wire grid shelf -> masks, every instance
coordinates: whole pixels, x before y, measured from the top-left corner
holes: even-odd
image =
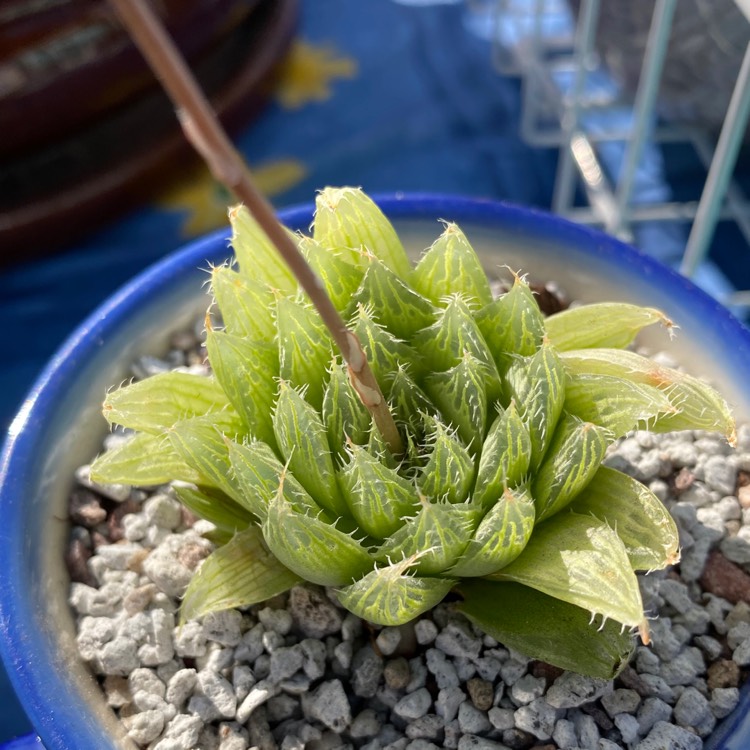
[[[521,137],[532,146],[560,148],[552,206],[554,212],[578,222],[599,226],[609,233],[652,251],[638,234],[645,225],[691,226],[688,234],[678,232],[676,257],[666,259],[663,247],[656,252],[699,283],[718,220],[734,220],[750,253],[750,202],[733,177],[738,153],[746,133],[750,108],[750,1],[724,0],[733,15],[728,16],[744,49],[736,49],[738,68],[718,136],[693,125],[674,122],[659,126],[658,110],[661,84],[679,0],[654,0],[647,9],[654,9],[646,28],[637,84],[631,96],[623,96],[623,85],[608,70],[599,56],[598,29],[613,0],[574,0],[575,10],[564,0],[468,0],[469,13],[481,14],[493,44],[493,64],[500,74],[522,77]],[[671,192],[663,179],[661,145],[672,142],[690,143],[707,173],[700,200],[679,202],[671,199]],[[738,292],[726,288],[711,290],[733,309],[750,307],[750,291]],[[577,185],[581,185],[587,201],[584,207],[574,205]],[[695,0],[707,13],[716,13],[715,0]]]

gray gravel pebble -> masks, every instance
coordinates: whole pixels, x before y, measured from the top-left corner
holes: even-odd
[[[473,635],[469,625],[465,622],[455,620],[448,623],[435,639],[435,646],[446,655],[454,657],[465,657],[471,659],[478,658],[482,645],[481,640]]]
[[[409,723],[405,730],[406,736],[410,739],[423,739],[437,742],[442,739],[444,732],[444,723],[441,717],[429,713]]]
[[[661,675],[668,685],[690,685],[699,675],[705,671],[705,662],[702,652],[697,648],[691,647],[684,650],[673,659],[665,663],[661,671]]]
[[[647,697],[639,707],[637,713],[637,717],[639,724],[639,730],[642,735],[646,735],[654,726],[657,722],[669,720],[672,714],[672,707],[657,697]]]
[[[302,696],[302,708],[305,714],[306,718],[319,721],[327,727],[337,733],[343,732],[351,723],[352,719],[349,701],[343,686],[340,680],[336,679],[321,683],[316,689]]]
[[[289,611],[298,628],[309,638],[322,638],[340,631],[342,623],[342,616],[340,612],[331,601],[315,588],[306,586],[296,586],[291,589],[289,600]]]
[[[490,730],[491,726],[487,713],[478,709],[470,701],[464,701],[459,705],[457,717],[460,729],[463,733],[472,734],[482,734]]]
[[[457,750],[506,750],[506,746],[492,740],[468,734],[463,734],[459,740],[457,746]]]
[[[517,727],[533,735],[540,740],[547,740],[551,738],[559,712],[543,698],[538,698],[528,704],[517,709],[515,713],[515,723]]]
[[[366,708],[359,713],[353,720],[350,727],[350,734],[352,738],[359,739],[371,738],[377,736],[381,729],[381,722],[376,712],[370,708]]]
[[[163,713],[158,710],[147,710],[123,718],[123,723],[127,731],[130,738],[139,745],[146,745],[159,737],[163,730],[165,721]]]
[[[247,750],[248,747],[249,735],[246,729],[235,722],[224,722],[219,725],[218,733],[220,742],[219,750]]]
[[[573,717],[573,721],[579,741],[580,747],[586,750],[597,750],[600,737],[599,729],[593,717],[580,711],[575,711],[568,714]]]
[[[435,639],[438,633],[437,627],[430,619],[422,619],[417,621],[414,628],[417,641],[420,645],[426,645],[432,643]]]
[[[453,663],[443,651],[437,648],[430,648],[426,653],[426,662],[427,668],[434,676],[439,689],[458,686],[460,681],[456,668]]]
[[[604,708],[611,717],[623,712],[631,714],[635,713],[639,706],[641,699],[637,692],[631,689],[622,688],[624,689],[617,689],[603,695],[601,701]]]
[[[406,692],[412,692],[417,689],[426,685],[428,675],[428,671],[423,659],[421,656],[417,656],[408,661],[410,675],[410,679],[405,688]]]
[[[674,707],[674,720],[681,726],[694,729],[701,737],[706,737],[715,726],[716,720],[711,710],[709,702],[695,687],[687,687],[681,694]]]
[[[703,745],[702,740],[695,734],[681,727],[665,722],[658,722],[651,731],[648,736],[636,745],[636,750],[701,750]]]
[[[425,687],[420,689],[403,697],[393,708],[393,712],[395,715],[405,719],[416,719],[426,714],[429,710],[432,704],[432,698],[429,692]]]
[[[351,674],[351,683],[354,694],[364,698],[371,698],[376,694],[380,680],[383,674],[384,666],[383,660],[370,646],[365,646],[355,653],[352,661]]]
[[[501,731],[513,728],[515,725],[514,709],[494,707],[488,711],[488,718],[492,726],[496,729]]]
[[[163,738],[154,746],[154,750],[190,750],[196,746],[202,729],[203,729],[203,723],[198,716],[194,716],[186,714],[178,714],[168,724]]]
[[[614,718],[614,722],[622,737],[623,742],[627,745],[631,745],[639,738],[639,724],[637,720],[633,715],[626,713],[619,713]]]
[[[395,627],[386,627],[381,630],[376,639],[376,644],[381,653],[385,656],[389,656],[395,652],[400,644],[402,635],[400,629]]]
[[[450,722],[457,716],[459,708],[466,700],[466,695],[461,688],[457,686],[442,688],[439,692],[435,702],[435,707],[437,714],[443,717],[446,723]]]
[[[612,689],[609,681],[596,678],[588,677],[571,672],[566,672],[557,678],[547,693],[546,700],[553,708],[574,708],[594,700]]]
[[[226,718],[234,718],[237,706],[237,702],[232,684],[228,680],[218,673],[208,670],[202,670],[198,675],[198,685],[203,694],[215,707],[220,716]]]
[[[716,718],[720,720],[729,715],[736,707],[740,698],[739,688],[717,688],[711,691],[710,705],[711,711]]]
[[[236,718],[239,723],[244,724],[257,708],[263,705],[269,698],[275,694],[275,687],[269,682],[262,680],[254,685],[250,690],[245,698],[237,709],[236,714]]]
[[[544,692],[546,681],[542,678],[537,678],[530,674],[526,674],[520,678],[511,686],[510,695],[514,703],[518,706],[525,705],[542,696]]]
[[[277,683],[289,678],[302,668],[305,661],[305,653],[299,644],[289,647],[280,647],[274,650],[271,655],[268,679],[272,682]]]

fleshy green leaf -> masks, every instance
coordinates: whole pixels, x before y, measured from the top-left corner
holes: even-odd
[[[323,246],[313,238],[303,237],[300,241],[300,249],[308,262],[321,280],[327,293],[338,310],[344,310],[349,304],[351,299],[361,283],[364,273],[364,268],[359,265],[359,259],[354,257],[349,249],[343,251]]]
[[[445,371],[459,364],[467,352],[485,366],[485,384],[489,400],[494,401],[501,394],[501,384],[493,356],[477,326],[465,301],[457,296],[453,296],[434,324],[417,333],[412,340],[412,344],[433,371]]]
[[[347,507],[340,493],[327,438],[326,430],[319,415],[311,405],[295,390],[282,381],[273,420],[274,430],[279,448],[293,476],[297,477],[301,483],[319,505],[337,517],[348,513]]]
[[[661,433],[683,430],[701,430],[716,431],[723,434],[730,446],[735,446],[737,440],[735,422],[729,406],[720,394],[700,379],[682,374],[671,387],[667,386],[662,389],[678,411],[661,415],[655,419],[647,422],[644,427],[652,432]]]
[[[408,559],[372,571],[351,585],[341,588],[338,592],[338,598],[342,605],[359,617],[376,624],[394,626],[406,623],[438,604],[452,588],[453,581],[441,578],[429,578],[410,575],[409,569],[415,561]]]
[[[271,288],[241,275],[227,266],[219,266],[212,269],[211,288],[221,313],[223,323],[228,333],[255,341],[272,341],[276,334],[273,310],[274,297]]]
[[[252,341],[221,331],[214,331],[208,327],[206,339],[206,346],[210,362],[216,378],[251,434],[259,439],[270,443],[274,442],[271,416],[276,390],[274,379],[279,373],[278,351],[274,345],[260,341]]]
[[[253,441],[243,444],[231,441],[228,446],[228,454],[233,473],[242,493],[238,502],[262,521],[267,517],[269,503],[279,490],[283,480],[283,493],[286,499],[298,512],[320,517],[326,520],[332,520],[315,502],[295,477],[288,473],[268,445],[258,441]]]
[[[627,665],[634,650],[634,639],[627,631],[623,632],[619,623],[612,621],[600,625],[592,622],[588,611],[519,584],[508,582],[501,583],[477,579],[460,581],[457,592],[465,599],[457,608],[486,633],[505,645],[528,656],[577,673],[606,680],[614,678]]]
[[[198,516],[213,523],[218,529],[231,535],[238,531],[244,530],[254,522],[254,518],[248,511],[227,495],[219,490],[209,487],[198,487],[187,484],[183,485],[173,485],[173,489],[180,502],[189,510]]]
[[[507,409],[496,418],[488,434],[483,446],[477,474],[477,479],[472,501],[486,509],[496,500],[500,499],[507,487],[514,487],[523,481],[528,471],[531,457],[531,440],[514,403],[511,403]]]
[[[407,366],[411,377],[419,378],[424,366],[414,349],[403,341],[397,338],[386,329],[375,321],[368,307],[360,306],[357,312],[353,330],[359,339],[367,358],[372,371],[382,390],[387,391],[387,385],[389,381],[401,367]]]
[[[421,575],[434,575],[442,573],[452,567],[458,560],[473,534],[481,514],[478,508],[466,503],[430,503],[422,496],[419,512],[412,518],[407,520],[378,550],[377,555],[379,560],[397,561],[403,559],[414,559],[414,569]]]
[[[295,292],[297,285],[296,279],[274,245],[245,206],[237,205],[229,209],[229,218],[232,229],[231,243],[242,276],[257,283],[266,284],[285,293]]]
[[[665,394],[654,387],[609,375],[583,373],[566,377],[565,410],[588,422],[592,422],[607,429],[613,438],[618,438],[660,414],[673,413],[677,410],[670,402]]]
[[[345,454],[345,446],[347,438],[356,444],[361,445],[367,441],[371,420],[370,415],[355,392],[346,373],[346,367],[334,363],[328,384],[325,391],[322,407],[322,419],[325,426],[330,448],[334,455],[343,458]]]
[[[597,519],[572,513],[562,513],[535,527],[534,533],[521,554],[511,564],[489,577],[495,580],[514,581],[628,626],[646,628],[638,582],[630,565],[624,545],[613,529]]]
[[[171,371],[157,374],[143,380],[132,383],[108,393],[103,405],[103,413],[109,424],[118,424],[135,430],[158,435],[179,420],[219,411],[230,408],[227,397],[220,386],[213,378],[177,371]]]
[[[540,521],[558,512],[568,505],[576,495],[582,491],[591,480],[604,458],[609,441],[606,430],[589,422],[584,422],[574,416],[563,413],[562,417],[559,421],[546,456],[534,477],[531,487],[537,510],[537,519]]]
[[[467,352],[456,366],[445,372],[434,373],[425,380],[425,389],[442,414],[443,420],[456,429],[461,440],[473,450],[477,452],[481,450],[486,428],[488,400],[485,384],[487,370],[484,365]]]
[[[500,372],[504,372],[510,364],[512,355],[531,356],[540,348],[544,335],[544,319],[536,301],[527,283],[520,276],[515,276],[514,284],[507,293],[482,308],[476,315],[476,322],[479,329],[494,355],[496,364]]]
[[[515,559],[524,549],[532,533],[535,517],[535,503],[525,487],[512,489],[505,489],[502,495],[483,518],[460,559],[449,571],[450,576],[460,577],[484,576],[503,568]]]
[[[365,306],[373,310],[376,320],[399,338],[408,339],[421,329],[430,325],[434,321],[436,310],[430,302],[407,285],[402,279],[375,257],[369,259],[369,263],[361,285],[353,297],[350,312],[353,312],[357,305]]]
[[[333,357],[333,346],[330,334],[316,311],[309,307],[281,297],[276,303],[279,346],[280,370],[281,377],[297,387],[306,387],[306,400],[316,408],[320,410],[327,378],[327,368]]]
[[[559,357],[551,346],[543,346],[537,353],[530,357],[517,357],[511,364],[506,374],[507,402],[514,401],[529,434],[532,448],[531,463],[532,470],[538,467],[551,440],[565,400],[565,372]]]
[[[395,469],[398,465],[399,461],[390,451],[379,429],[373,420],[371,424],[367,442],[365,446],[368,453],[372,456],[376,456],[385,466]]]
[[[358,188],[345,187],[341,188],[325,187],[316,198],[316,209],[313,228],[313,237],[325,247],[334,247],[363,248],[371,253],[404,280],[408,280],[411,273],[411,265],[400,239],[389,221],[375,203]]]
[[[244,438],[242,433],[233,431],[228,434],[219,429],[209,417],[199,417],[180,421],[171,428],[167,434],[174,450],[184,461],[196,471],[201,478],[196,484],[208,484],[218,488],[238,502],[242,503],[242,493],[230,469],[228,446],[229,441]]]
[[[467,498],[474,479],[474,462],[470,454],[453,432],[440,423],[435,421],[433,428],[432,448],[427,462],[420,472],[417,480],[420,490],[429,498],[436,500],[445,498],[452,503],[462,502]]]
[[[658,498],[642,483],[616,470],[602,466],[587,487],[573,502],[569,508],[577,513],[589,514],[605,522],[615,530],[624,544],[633,569],[651,571],[679,562],[679,541],[677,528],[673,518]]]
[[[630,345],[641,330],[655,323],[661,323],[670,330],[674,325],[660,310],[626,303],[606,302],[604,303],[588,304],[562,311],[548,317],[545,322],[545,326],[548,339],[560,351],[598,347],[604,347],[621,349]]]
[[[229,542],[212,553],[203,563],[190,582],[182,602],[180,614],[182,622],[202,617],[211,612],[247,606],[262,602],[286,591],[299,582],[299,577],[284,567],[269,551],[265,545],[260,530],[256,527],[251,527],[239,533]]]
[[[175,479],[189,482],[201,482],[201,475],[187,464],[175,450],[165,434],[157,435],[146,433],[139,433],[115,448],[99,455],[91,465],[91,478],[98,482],[131,484],[137,486],[154,486],[167,483]]]
[[[571,374],[588,373],[610,375],[657,388],[668,397],[672,405],[678,409],[677,413],[660,417],[648,423],[647,428],[655,433],[691,429],[698,429],[721,432],[732,446],[736,441],[735,425],[729,406],[721,396],[703,380],[664,366],[632,352],[602,348],[563,352],[562,357],[566,371]]]
[[[430,423],[428,417],[436,417],[435,406],[411,378],[404,367],[400,367],[391,380],[389,392],[389,402],[394,419],[398,423],[406,426],[407,433],[414,436],[417,441],[423,440],[425,430]]]
[[[402,525],[404,516],[412,515],[418,503],[415,487],[394,470],[386,466],[364,449],[356,445],[350,445],[351,460],[338,475],[341,488],[351,512],[361,529],[367,534],[377,539],[382,539],[390,535]]]
[[[438,304],[443,298],[456,294],[468,300],[471,305],[483,306],[492,302],[492,295],[487,277],[475,252],[464,234],[455,223],[447,223],[443,232],[420,260],[413,274],[412,283],[414,287],[420,294]]]
[[[373,560],[364,548],[353,538],[326,521],[299,512],[284,498],[283,485],[268,506],[268,514],[262,526],[264,538],[271,551],[283,564],[306,580],[323,586],[334,586],[345,585],[360,577],[372,568]]]

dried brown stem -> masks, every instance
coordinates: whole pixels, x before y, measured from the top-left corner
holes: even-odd
[[[363,403],[369,411],[391,452],[399,456],[403,451],[402,442],[393,418],[356,335],[348,328],[325,292],[320,281],[277,219],[272,208],[255,186],[245,162],[235,149],[176,46],[151,8],[145,0],[110,0],[123,24],[160,80],[173,103],[185,135],[206,162],[214,177],[228,188],[251,212],[290,268],[318,311],[348,365],[351,382]]]

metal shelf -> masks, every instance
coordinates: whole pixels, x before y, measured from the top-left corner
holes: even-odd
[[[750,110],[750,42],[746,48],[718,137],[696,127],[673,121],[657,126],[663,69],[669,53],[678,0],[655,0],[636,89],[625,97],[622,85],[607,69],[598,53],[599,24],[606,19],[608,0],[581,0],[576,19],[566,0],[468,0],[469,13],[483,13],[493,41],[493,62],[498,74],[522,77],[521,137],[531,145],[560,148],[552,211],[579,222],[600,226],[606,231],[631,242],[636,241],[639,226],[646,222],[678,222],[691,225],[679,253],[678,269],[688,277],[700,276],[700,268],[705,263],[718,220],[734,220],[750,251],[750,200],[733,178],[738,153],[746,132]],[[690,143],[707,174],[699,201],[674,202],[662,174],[662,188],[657,188],[663,143]],[[735,26],[735,35],[750,40],[750,22],[741,14],[750,12],[750,0],[736,0],[738,9],[730,8],[741,24],[748,23],[747,35]],[[729,306],[750,306],[750,292],[740,292],[721,298]],[[585,208],[573,205],[578,185],[587,198]],[[645,173],[648,190],[641,187]]]

